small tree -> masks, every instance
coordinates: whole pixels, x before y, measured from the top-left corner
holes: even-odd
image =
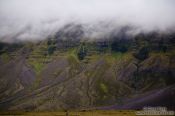
[[[84,44],[82,44],[79,49],[77,55],[78,55],[78,59],[81,60],[83,60],[87,54],[87,50]]]
[[[133,54],[135,58],[139,59],[138,60],[142,61],[148,58],[149,56],[149,51],[147,47],[142,47],[139,51]]]
[[[123,41],[116,41],[111,44],[111,47],[112,51],[124,53],[128,51],[129,45],[130,44],[126,41],[122,40]]]
[[[48,46],[48,54],[51,55],[53,54],[56,49],[56,46],[52,45]]]

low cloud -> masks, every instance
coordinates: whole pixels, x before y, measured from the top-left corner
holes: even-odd
[[[84,30],[86,34],[95,38],[95,36],[104,36],[115,30],[120,30],[122,27],[129,26],[133,27],[129,33],[133,34],[141,32],[160,31],[165,32],[170,31],[174,31],[175,27],[175,14],[174,16],[175,8],[175,0],[0,0],[0,41],[7,42],[24,41],[22,40],[32,41],[45,39],[48,36],[53,34],[66,25],[72,23],[78,24],[82,24]]]

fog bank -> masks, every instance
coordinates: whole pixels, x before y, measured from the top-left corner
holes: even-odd
[[[165,32],[170,31],[174,31],[175,27],[175,0],[0,0],[0,41],[7,42],[26,40],[32,41],[45,39],[49,35],[53,34],[66,25],[72,23],[78,24],[82,24],[86,35],[93,36],[102,36],[107,34],[114,30],[119,30],[125,26],[129,26],[133,27],[129,33],[134,34],[141,32],[160,31]]]

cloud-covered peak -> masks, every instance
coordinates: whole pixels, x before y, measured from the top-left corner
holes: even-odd
[[[95,30],[94,33],[91,33],[92,35],[107,34],[109,31],[116,30],[128,25],[134,27],[131,33],[136,33],[142,31],[146,32],[158,30],[159,31],[165,31],[174,30],[175,24],[175,14],[174,16],[175,8],[175,0],[0,0],[0,41],[13,41],[14,39],[21,40],[32,40],[45,39],[49,35],[53,34],[66,25],[72,23],[85,25],[85,31]]]

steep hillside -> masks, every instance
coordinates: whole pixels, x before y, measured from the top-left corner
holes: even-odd
[[[152,35],[154,39],[148,39],[142,35],[138,35],[134,40],[121,40],[120,38],[114,41],[98,41],[94,42],[78,41],[78,42],[69,44],[70,41],[66,40],[59,40],[57,36],[41,42],[35,43],[26,43],[14,46],[2,44],[0,55],[0,110],[13,110],[36,111],[44,111],[48,110],[50,111],[72,109],[118,109],[141,109],[144,105],[165,106],[169,108],[174,108],[175,100],[170,96],[174,96],[175,84],[175,52],[173,39],[157,39]],[[165,102],[153,102],[155,99],[166,100]],[[62,42],[61,47],[59,42]],[[163,91],[170,91],[167,93]]]

